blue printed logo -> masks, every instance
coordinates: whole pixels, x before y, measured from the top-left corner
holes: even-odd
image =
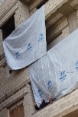
[[[38,41],[42,41],[44,38],[43,34],[41,33],[39,36],[39,37]]]
[[[27,50],[30,50],[32,47],[31,43],[28,43],[27,48]]]
[[[16,52],[15,55],[17,59],[20,57],[20,53],[18,52]]]
[[[65,71],[61,71],[63,72],[60,72],[60,78],[58,79],[62,80],[65,80],[67,75],[66,75]]]
[[[75,64],[75,68],[78,72],[78,60]]]
[[[50,79],[47,84],[49,91],[52,87],[52,83]]]
[[[42,97],[42,91],[39,89],[38,88],[37,95],[38,97]]]

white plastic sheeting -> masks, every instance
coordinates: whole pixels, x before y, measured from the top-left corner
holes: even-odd
[[[39,107],[42,102],[43,98],[47,103],[49,101],[48,98],[50,96],[57,99],[66,94],[69,93],[76,88],[78,88],[78,29],[75,31],[59,43],[50,50],[48,52],[46,55],[36,62],[29,68],[30,70],[30,78],[32,86],[32,89],[34,94],[35,100],[38,106]]]
[[[14,70],[20,69],[29,65],[38,59],[46,53],[46,36],[45,21],[44,6],[42,7],[38,10],[25,22],[19,26],[13,31],[11,35],[4,40],[3,44],[6,60],[9,67]]]

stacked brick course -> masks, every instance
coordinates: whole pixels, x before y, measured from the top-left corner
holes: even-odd
[[[0,117],[9,117],[9,112],[8,107],[20,99],[23,98],[24,112],[24,116],[27,117],[62,117],[67,114],[75,110],[76,109],[78,109],[78,100],[77,102],[78,94],[77,96],[78,91],[78,90],[77,90],[65,97],[55,102],[54,103],[54,104],[49,106],[42,110],[38,112],[34,109],[33,103],[34,99],[33,101],[32,91],[29,84],[29,73],[28,68],[25,68],[21,70],[17,71],[12,71],[12,73],[9,73],[9,70],[6,64],[4,56],[3,58],[1,58],[3,55],[3,50],[2,43],[3,39],[2,36],[2,32],[1,27],[0,29],[0,71]],[[46,26],[47,28],[47,41],[49,41],[48,49],[49,49],[55,45],[65,37],[68,35],[78,27],[78,12],[77,7],[78,3],[77,0],[71,0],[73,1],[65,0],[49,0],[45,5]],[[14,13],[15,23],[16,28],[20,23],[21,23],[27,19],[30,15],[32,11],[36,10],[36,5],[37,5],[41,2],[36,0],[32,5],[28,6],[21,2],[17,0],[5,0],[0,7],[0,28]],[[69,8],[70,8],[68,13],[66,10],[66,7]],[[52,41],[53,40],[55,41]]]

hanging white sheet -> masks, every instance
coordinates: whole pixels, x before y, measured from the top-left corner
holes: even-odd
[[[46,34],[45,21],[44,6],[43,7],[36,11],[27,21],[23,23],[14,30],[11,35],[4,40],[3,44],[6,60],[9,67],[14,70],[20,69],[25,67],[29,65],[38,59],[46,53]]]
[[[75,31],[63,40],[50,50],[49,49],[48,53],[39,60],[32,65],[31,65],[29,69],[30,71],[30,78],[32,86],[32,88],[34,95],[35,100],[39,108],[42,101],[44,98],[45,102],[47,102],[49,101],[48,98],[50,96],[57,99],[66,94],[69,93],[76,88],[78,88],[78,52],[78,29]]]

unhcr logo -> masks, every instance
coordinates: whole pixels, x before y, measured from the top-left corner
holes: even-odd
[[[27,50],[30,50],[32,47],[31,43],[28,43],[27,48]]]
[[[61,71],[63,72],[60,72],[60,80],[65,80],[67,75],[66,76],[66,72],[65,71]]]
[[[52,89],[52,83],[50,79],[47,84],[49,90]]]
[[[41,33],[39,36],[39,37],[38,41],[42,41],[44,38],[43,34]]]
[[[20,56],[20,53],[18,52],[15,53],[15,54],[17,60]]]
[[[78,72],[78,60],[75,64],[75,68]]]
[[[37,97],[43,98],[42,97],[42,93],[41,89],[38,89],[37,93]]]

